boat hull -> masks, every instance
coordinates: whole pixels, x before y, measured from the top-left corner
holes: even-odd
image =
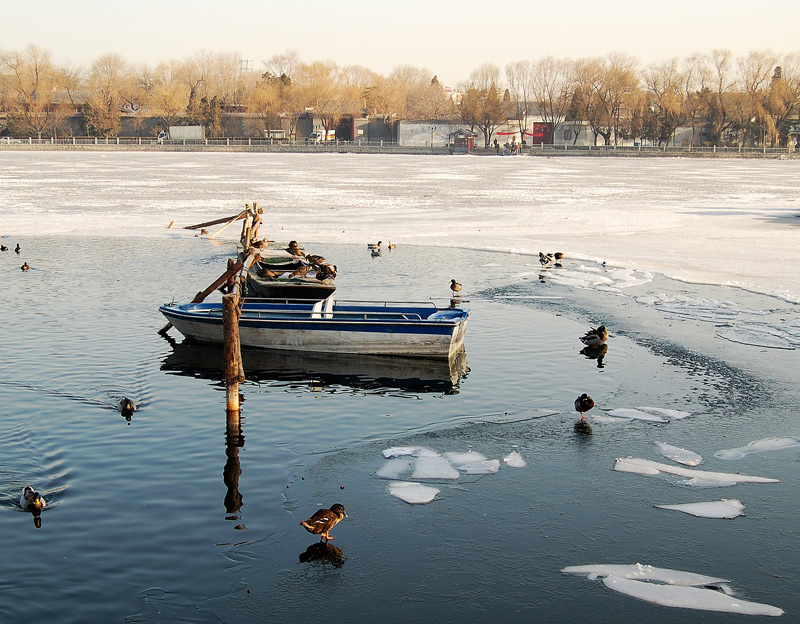
[[[462,309],[421,307],[403,307],[380,305],[335,305],[332,310],[323,313],[321,305],[299,304],[245,304],[239,322],[240,342],[242,346],[259,348],[349,354],[365,354],[433,358],[450,358],[463,344],[469,312]],[[223,342],[221,304],[183,304],[161,307],[159,311],[185,336],[202,342],[217,343]]]

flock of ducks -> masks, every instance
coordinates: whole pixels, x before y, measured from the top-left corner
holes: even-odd
[[[547,253],[539,252],[539,259],[540,263],[543,267],[547,267],[552,266],[558,268],[562,268],[562,260],[564,256],[563,252]]]
[[[367,247],[373,257],[381,256],[381,253],[383,242],[379,240],[377,243],[368,243]],[[396,244],[394,244],[390,241],[387,245],[387,250],[392,250],[396,248]]]

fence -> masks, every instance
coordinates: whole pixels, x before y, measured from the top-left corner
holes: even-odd
[[[151,137],[125,137],[109,138],[75,137],[36,139],[32,138],[15,139],[4,137],[0,140],[0,149],[93,150],[172,151],[241,151],[264,152],[347,152],[425,154],[450,154],[451,147],[407,146],[387,141],[332,141],[321,143],[264,138],[219,138],[196,140],[161,140]],[[536,156],[542,155],[551,156],[565,155],[574,156],[666,156],[772,158],[800,158],[800,152],[792,146],[782,148],[738,146],[729,147],[721,146],[700,147],[696,146],[590,145],[559,145],[542,144],[524,148],[521,154]],[[492,148],[475,148],[475,154],[494,155],[496,150]]]

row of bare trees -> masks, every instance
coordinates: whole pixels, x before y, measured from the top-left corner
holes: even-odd
[[[692,143],[786,144],[790,120],[797,119],[800,102],[800,52],[781,56],[765,51],[755,51],[736,58],[726,49],[641,66],[629,55],[615,53],[600,58],[523,60],[506,65],[503,77],[499,67],[488,63],[471,72],[470,79],[448,94],[429,70],[401,65],[387,77],[361,66],[339,66],[332,62],[302,62],[295,51],[278,54],[265,61],[261,72],[243,71],[238,54],[202,52],[183,61],[170,60],[154,67],[130,63],[116,53],[97,58],[88,69],[56,64],[48,51],[32,45],[23,51],[0,51],[0,112],[6,112],[9,133],[39,137],[65,133],[65,120],[79,113],[86,134],[97,136],[118,136],[124,114],[135,124],[154,118],[161,127],[185,123],[205,125],[210,136],[223,136],[222,114],[248,113],[252,133],[289,126],[290,135],[299,116],[311,112],[330,131],[344,114],[377,116],[387,120],[452,120],[481,131],[487,146],[496,128],[511,121],[521,132],[527,130],[531,119],[549,124],[553,132],[567,120],[574,129],[586,128],[595,143],[615,144],[620,140],[637,138],[663,144],[673,139],[677,127],[691,127]]]

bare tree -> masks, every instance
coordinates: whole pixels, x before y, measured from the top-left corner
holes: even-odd
[[[786,146],[788,139],[788,120],[795,115],[800,107],[800,53],[793,53],[781,59],[781,65],[775,68],[764,101],[768,133],[771,146],[779,145]]]
[[[497,128],[508,119],[502,102],[498,85],[499,77],[499,69],[491,64],[485,64],[472,72],[470,85],[463,97],[459,106],[459,112],[462,120],[469,124],[471,128],[477,127],[484,134],[484,147],[489,147],[491,138]]]
[[[673,138],[676,128],[683,123],[685,77],[679,69],[678,59],[671,59],[664,62],[651,64],[643,73],[643,78],[649,97],[645,100],[652,108],[659,126],[657,134],[658,145],[667,144]]]
[[[533,68],[532,96],[543,122],[548,123],[554,136],[556,131],[565,119],[573,96],[573,82],[571,78],[571,62],[551,57],[546,57],[535,64]]]
[[[778,59],[773,53],[766,51],[753,51],[737,60],[739,80],[743,93],[744,100],[737,123],[740,133],[740,144],[757,141],[763,143],[767,133],[766,113],[764,102],[771,78]]]
[[[511,109],[513,116],[517,123],[521,139],[524,140],[525,133],[528,129],[528,120],[532,95],[534,91],[534,69],[530,62],[525,60],[508,63],[505,69],[506,80],[509,86],[509,91],[511,98]]]
[[[8,122],[14,133],[25,133],[41,139],[44,134],[54,133],[63,117],[63,105],[53,104],[52,95],[57,85],[57,69],[53,63],[49,52],[31,44],[23,53],[15,52],[7,53],[2,57],[0,65],[8,71],[12,94],[10,105]]]
[[[188,90],[181,78],[181,63],[173,60],[168,62],[159,64],[155,69],[151,101],[151,110],[165,130],[179,122],[183,117],[188,101]]]
[[[274,55],[267,60],[263,62],[265,70],[271,74],[277,76],[285,76],[291,80],[294,78],[295,73],[302,63],[298,53],[293,50],[287,50],[286,52]]]
[[[721,143],[724,133],[731,127],[733,120],[730,109],[731,105],[731,95],[736,86],[736,81],[732,73],[732,56],[729,50],[714,50],[711,54],[702,56],[703,65],[699,74],[700,84],[700,95],[705,105],[705,112],[707,128],[707,134],[712,144],[717,145]]]
[[[337,123],[343,107],[342,89],[340,81],[341,75],[340,67],[332,62],[316,62],[301,65],[296,74],[295,83],[300,100],[304,103],[304,108],[319,118],[327,134]]]

